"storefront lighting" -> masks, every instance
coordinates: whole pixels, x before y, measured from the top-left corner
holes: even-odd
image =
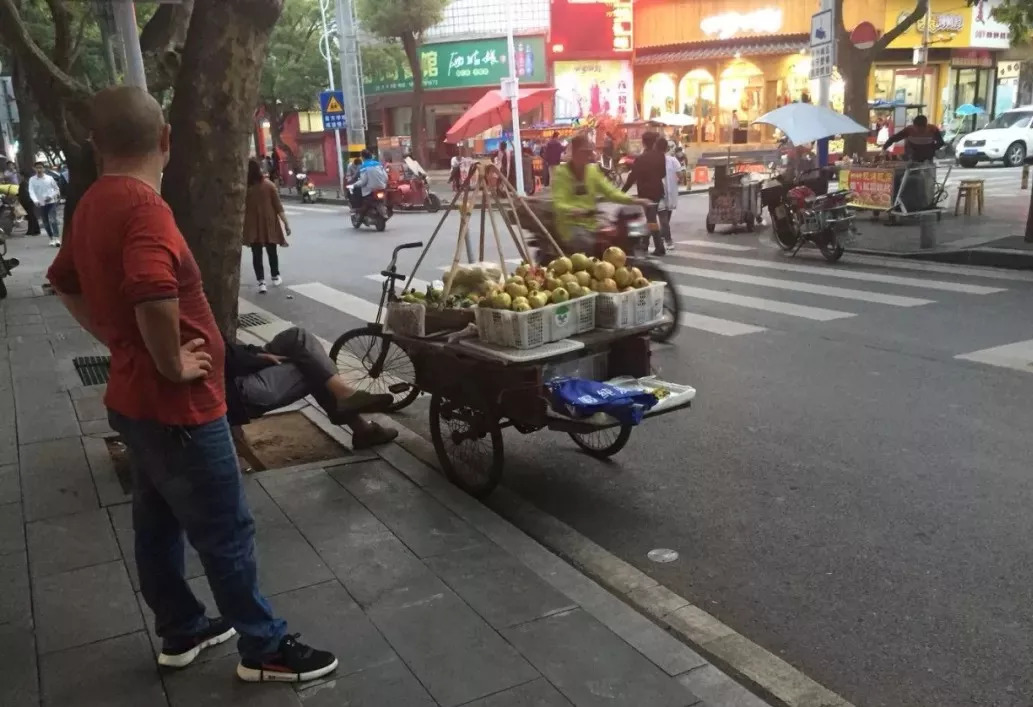
[[[552,51],[555,53],[563,53],[564,51],[564,45],[562,44],[556,44],[552,45]]]
[[[746,13],[732,12],[706,17],[700,22],[700,27],[705,35],[722,39],[728,39],[740,34],[748,34],[752,35],[777,33],[781,30],[783,21],[783,11],[778,8],[764,8]]]
[[[740,51],[736,51],[734,55],[734,58],[738,60],[739,59],[741,59],[741,55],[742,56]]]

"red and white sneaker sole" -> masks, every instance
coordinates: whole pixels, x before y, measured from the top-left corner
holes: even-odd
[[[200,643],[190,650],[181,654],[173,655],[161,653],[158,658],[159,665],[174,668],[184,668],[191,664],[200,654],[203,650],[223,643],[236,635],[235,629],[231,628],[225,632]]]
[[[237,668],[237,675],[242,681],[249,682],[304,682],[317,679],[335,670],[339,666],[336,657],[331,664],[316,670],[303,673],[291,672],[284,672],[259,668],[249,668],[240,663]]]

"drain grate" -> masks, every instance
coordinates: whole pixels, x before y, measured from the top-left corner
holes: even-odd
[[[73,364],[75,369],[84,385],[89,386],[106,384],[108,382],[110,366],[110,357],[106,356],[87,356],[73,358]]]
[[[261,314],[252,312],[239,315],[238,318],[238,328],[247,328],[259,326],[272,323],[270,319]]]

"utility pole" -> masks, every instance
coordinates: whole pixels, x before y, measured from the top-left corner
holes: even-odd
[[[126,70],[125,83],[147,90],[146,78],[141,48],[139,41],[139,32],[136,20],[135,5],[132,0],[120,0],[113,3],[114,18],[126,56]]]
[[[926,0],[926,11],[924,19],[922,50],[922,68],[920,78],[920,89],[917,103],[924,105],[926,82],[929,64],[928,63],[928,58],[930,39],[930,27],[932,20],[932,15],[931,0]],[[928,110],[931,106],[925,105],[924,113],[928,116]]]
[[[321,16],[323,31],[321,43],[325,42],[326,49],[324,55],[326,62],[328,74],[328,87],[330,91],[335,91],[334,75],[330,49],[330,34],[326,17],[330,0],[320,0]],[[339,188],[338,197],[344,197],[344,188],[345,162],[342,151],[340,131],[335,129],[334,134],[339,176]]]
[[[513,30],[513,2],[506,2],[507,14],[507,35],[508,55],[510,103],[512,118],[512,143],[511,147],[515,172],[515,187],[519,195],[525,194],[523,168],[523,155],[520,131],[519,96],[519,86],[517,75],[515,44]]]
[[[833,0],[821,0],[819,11],[831,13],[831,20],[829,24],[831,28],[831,41],[832,63],[835,64],[837,54],[838,24]],[[830,108],[830,93],[831,77],[827,73],[819,77],[818,96],[818,105],[825,108]],[[818,164],[822,167],[827,166],[829,161],[829,141],[827,137],[818,141]]]
[[[362,70],[353,0],[336,0],[336,14],[340,60],[341,83],[347,126],[346,130],[349,152],[365,148],[367,123],[364,91],[362,83]]]

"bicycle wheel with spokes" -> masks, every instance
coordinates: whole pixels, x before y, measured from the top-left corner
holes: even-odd
[[[484,498],[495,488],[501,479],[504,462],[503,439],[498,419],[491,416],[490,412],[471,405],[454,402],[437,393],[432,393],[429,416],[432,441],[442,470],[451,482],[476,498]]]
[[[680,303],[674,282],[663,269],[648,262],[639,265],[645,278],[654,282],[666,282],[663,307],[664,323],[652,330],[649,334],[653,340],[659,342],[667,342],[674,337],[679,327]]]
[[[584,451],[591,456],[600,459],[606,459],[620,452],[629,441],[632,429],[630,425],[623,425],[618,427],[612,427],[586,433],[578,433],[572,432],[568,433],[572,440]]]
[[[368,326],[346,332],[335,341],[330,350],[330,357],[339,371],[353,388],[374,394],[392,394],[395,402],[388,408],[389,412],[399,411],[409,405],[421,394],[415,384],[415,367],[407,352],[395,343],[390,335],[373,326]]]

